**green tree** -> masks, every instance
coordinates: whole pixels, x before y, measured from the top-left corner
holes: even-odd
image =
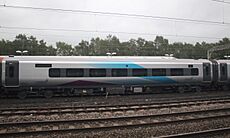
[[[158,36],[152,41],[148,41],[142,38],[132,39],[128,41],[122,42],[115,36],[109,35],[104,39],[97,37],[93,38],[89,41],[82,40],[80,43],[78,43],[73,49],[71,45],[64,42],[56,42],[56,48],[51,45],[47,46],[46,42],[43,40],[38,40],[33,36],[27,36],[24,34],[20,34],[15,37],[15,40],[11,41],[4,39],[0,40],[0,55],[17,55],[16,51],[19,50],[24,51],[22,50],[27,50],[30,52],[26,55],[52,55],[69,56],[73,55],[84,56],[92,55],[101,56],[105,56],[107,52],[116,52],[120,56],[162,56],[166,54],[172,54],[178,58],[192,58],[196,59],[201,58],[207,58],[207,52],[208,50],[217,46],[230,44],[230,38],[224,38],[215,43],[208,43],[204,42],[193,44],[186,43],[176,42],[169,44],[168,39],[166,39],[162,36]],[[230,48],[229,50],[225,50],[213,52],[212,57],[218,59],[224,58],[225,55],[230,55]]]
[[[64,42],[58,42],[56,43],[57,51],[57,55],[60,56],[72,56],[73,54],[73,50],[72,46]]]
[[[46,54],[44,55],[52,56],[56,56],[57,54],[57,49],[56,49],[51,45],[47,47]]]
[[[87,41],[82,40],[76,47],[75,45],[74,51],[74,55],[83,56],[87,56],[91,54],[92,52],[90,54],[90,49],[89,42]]]
[[[47,53],[47,49],[46,42],[43,40],[38,41],[36,38],[37,37],[31,36],[27,37],[27,36],[23,34],[18,34],[20,35],[17,35],[15,39],[12,43],[13,49],[11,52],[15,54],[17,54],[16,51],[18,50],[22,51],[26,50],[28,51],[27,55],[46,55]]]

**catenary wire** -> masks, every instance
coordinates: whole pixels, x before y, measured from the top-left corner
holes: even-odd
[[[164,16],[154,16],[150,15],[136,14],[125,13],[111,12],[102,12],[98,11],[84,10],[64,9],[60,8],[54,8],[40,7],[24,6],[8,5],[4,4],[0,4],[0,7],[10,8],[25,9],[39,10],[50,11],[70,12],[79,13],[93,14],[102,15],[122,16],[136,17],[141,18],[139,17],[144,18],[160,19],[163,20],[173,20],[183,22],[188,22],[205,23],[211,24],[224,25],[230,25],[230,23],[226,22],[214,21],[206,20],[202,20],[186,18],[180,18]]]
[[[229,1],[217,0],[213,0],[211,1],[218,2],[228,4],[230,4],[230,2]]]
[[[95,30],[91,30],[75,29],[65,29],[51,28],[47,29],[49,28],[42,28],[26,27],[10,26],[0,26],[0,30],[1,28],[6,29],[11,29],[24,30],[28,30],[45,31],[56,31],[73,32],[79,32],[90,33],[94,33],[111,34],[119,34],[136,35],[150,35],[154,36],[158,35],[163,36],[182,37],[194,38],[213,39],[221,39],[220,37],[216,37],[202,36],[189,35],[171,34],[165,34],[149,33],[145,33],[129,32],[113,31],[107,31]]]

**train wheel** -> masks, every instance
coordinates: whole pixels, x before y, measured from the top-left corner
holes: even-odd
[[[222,88],[223,91],[228,91],[229,89],[230,88],[226,85],[223,85]]]
[[[178,87],[178,89],[177,89],[179,93],[184,93],[185,91],[184,87]]]
[[[4,93],[2,89],[0,89],[0,97],[2,98],[4,95]]]
[[[2,98],[6,96],[6,92],[2,89],[0,89],[0,97]]]
[[[17,97],[20,99],[25,99],[27,96],[27,92],[25,91],[21,91],[17,93]]]
[[[74,97],[74,91],[69,91],[68,90],[67,95],[72,97],[73,95]]]
[[[201,90],[201,87],[196,87],[194,88],[195,92],[201,92],[202,88]]]
[[[48,99],[53,97],[53,92],[51,91],[47,91],[45,92],[44,93],[44,97]]]

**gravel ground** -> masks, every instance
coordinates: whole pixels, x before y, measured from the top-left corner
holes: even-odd
[[[142,120],[138,119],[130,119],[122,120],[104,121],[97,121],[82,123],[67,123],[55,125],[56,124],[48,125],[41,125],[40,127],[48,129],[46,128],[52,129],[53,127],[57,127],[60,129],[67,129],[70,127],[68,126],[73,126],[76,128],[84,128],[86,125],[92,127],[97,127],[101,125],[106,126],[110,126],[113,124],[126,125],[128,121],[129,124],[138,124],[142,122],[160,122],[169,121],[178,120],[178,117],[182,119],[186,119],[191,117],[191,116],[196,118],[202,116],[202,115],[207,116],[207,113],[202,113],[204,114],[196,114],[173,116],[163,117],[165,118],[160,117],[148,118],[143,118]],[[36,125],[37,126],[32,125],[34,126],[25,126],[22,128],[28,131],[37,131],[35,130],[39,127]],[[23,127],[12,127],[10,129],[6,129],[8,130],[8,132],[21,131],[19,130]],[[217,112],[222,114],[224,112]],[[212,115],[213,115],[213,112],[209,114]],[[230,114],[227,112],[226,112],[226,113]]]
[[[230,118],[225,118],[227,119],[216,119],[205,121],[194,122],[184,123],[180,123],[169,125],[162,125],[150,127],[137,128],[131,129],[120,129],[105,131],[101,131],[86,133],[85,132],[77,133],[71,132],[73,133],[53,133],[48,135],[44,135],[30,136],[33,137],[41,137],[48,138],[53,137],[57,138],[58,137],[65,138],[74,137],[83,138],[87,138],[91,137],[98,138],[104,137],[105,138],[115,138],[113,137],[120,138],[124,138],[122,137],[131,138],[154,137],[171,134],[184,133],[199,131],[210,129],[215,129],[225,127],[229,127],[230,125]],[[217,138],[221,137],[222,138],[230,136],[230,133],[226,134],[224,134],[220,136],[214,136],[212,137]]]
[[[160,114],[167,113],[180,112],[193,111],[202,110],[213,109],[224,108],[228,108],[230,107],[230,103],[226,104],[211,104],[205,105],[207,104],[196,106],[195,105],[193,106],[187,107],[185,106],[177,108],[164,108],[160,109],[140,110],[137,111],[129,110],[125,112],[117,111],[119,112],[100,112],[102,113],[94,112],[88,113],[70,114],[71,113],[66,114],[62,114],[44,115],[35,115],[31,114],[31,115],[20,116],[0,117],[0,123],[7,122],[12,122],[31,121],[35,121],[54,120],[63,120],[78,119],[97,118],[117,117],[122,116],[128,116],[143,115]]]
[[[171,94],[151,95],[147,95],[139,96],[141,95],[123,96],[112,96],[107,99],[104,97],[83,97],[65,98],[43,99],[29,99],[25,101],[20,100],[16,99],[0,99],[0,108],[11,107],[38,107],[68,105],[87,105],[110,104],[120,104],[133,102],[148,102],[157,101],[165,99],[169,99],[172,97],[179,99],[186,99],[191,96],[195,94],[187,93],[185,94]],[[143,128],[127,129],[118,130],[106,131],[87,133],[71,133],[55,134],[43,136],[44,135],[38,135],[37,137],[93,137],[106,137],[110,138],[115,137],[130,137],[134,138],[145,137],[151,137],[163,135],[180,133],[210,129],[219,128],[223,127],[230,126],[230,118],[228,119],[216,119],[212,121],[206,121],[181,124],[163,126],[147,127]],[[145,115],[158,114],[178,112],[182,112],[200,110],[214,109],[221,108],[230,107],[230,103],[223,104],[208,104],[196,105],[187,107],[185,106],[177,108],[165,108],[159,109],[141,110],[135,111],[131,110],[124,112],[119,111],[117,112],[100,112],[102,113],[94,112],[88,113],[70,114],[72,113],[66,114],[40,115],[34,115],[18,116],[0,117],[0,123],[5,122],[35,121],[54,120],[84,119],[91,118],[121,117],[124,116]],[[203,93],[195,97],[206,97],[211,96],[207,94]],[[212,136],[213,138],[224,137],[230,137],[230,134],[224,134],[224,136]],[[222,92],[218,95],[226,95],[226,93]],[[217,95],[215,92],[213,95]],[[17,104],[15,103],[20,102]],[[34,101],[34,103],[31,102]]]

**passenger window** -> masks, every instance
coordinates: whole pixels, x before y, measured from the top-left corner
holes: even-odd
[[[209,69],[209,66],[205,66],[206,77],[207,75],[208,77],[210,73]]]
[[[152,76],[166,76],[166,69],[152,69]]]
[[[112,77],[123,77],[128,76],[128,72],[127,69],[112,69]]]
[[[171,69],[171,76],[184,76],[184,74],[183,69]]]
[[[132,76],[147,76],[147,69],[133,69],[132,72]]]
[[[14,66],[10,66],[9,69],[9,77],[12,78],[14,77]]]
[[[199,73],[198,69],[196,68],[192,68],[191,71],[191,75],[194,76],[198,75]]]
[[[84,70],[82,69],[67,69],[66,72],[66,77],[83,77],[84,75]]]
[[[223,67],[222,65],[221,70],[223,76],[226,75],[226,69],[224,65]]]
[[[53,69],[49,69],[49,77],[60,77],[60,69],[56,69],[52,68]]]
[[[90,69],[90,77],[106,77],[106,69]]]

